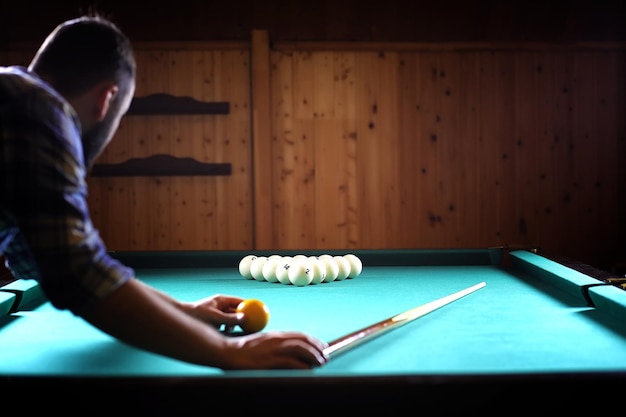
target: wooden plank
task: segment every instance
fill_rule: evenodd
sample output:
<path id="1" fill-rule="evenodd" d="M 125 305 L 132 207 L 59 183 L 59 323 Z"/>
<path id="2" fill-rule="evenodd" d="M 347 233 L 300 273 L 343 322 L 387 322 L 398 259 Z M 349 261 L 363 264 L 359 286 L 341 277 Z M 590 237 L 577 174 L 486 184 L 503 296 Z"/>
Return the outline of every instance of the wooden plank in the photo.
<path id="1" fill-rule="evenodd" d="M 479 147 L 478 147 L 482 162 L 477 171 L 479 182 L 480 192 L 477 197 L 481 203 L 479 222 L 480 226 L 480 233 L 477 242 L 479 246 L 494 246 L 504 244 L 501 240 L 501 219 L 497 216 L 502 212 L 498 210 L 497 202 L 500 198 L 499 160 L 502 156 L 499 148 L 497 135 L 499 123 L 497 110 L 499 105 L 497 92 L 498 72 L 497 60 L 493 53 L 485 52 L 480 55 L 480 73 L 479 82 L 481 94 L 479 110 L 479 130 L 478 135 Z"/>
<path id="2" fill-rule="evenodd" d="M 198 199 L 195 191 L 201 188 L 202 183 L 200 178 L 194 177 L 172 177 L 163 179 L 171 184 L 171 191 L 169 204 L 170 222 L 168 226 L 170 235 L 170 247 L 162 249 L 176 250 L 192 249 L 200 249 L 199 243 L 202 234 L 208 232 L 197 225 L 200 223 L 199 214 L 201 209 L 197 204 Z M 197 56 L 195 51 L 183 50 L 174 50 L 169 52 L 169 62 L 170 68 L 167 90 L 170 95 L 195 98 L 196 93 L 194 86 L 199 84 L 194 80 L 203 73 L 198 67 L 203 65 L 202 56 Z M 170 120 L 170 127 L 167 140 L 169 141 L 171 155 L 181 158 L 193 156 L 195 148 L 194 143 L 198 140 L 204 118 L 196 115 L 185 116 L 181 115 L 171 115 Z"/>
<path id="3" fill-rule="evenodd" d="M 439 133 L 437 141 L 440 147 L 440 163 L 446 174 L 440 178 L 441 198 L 439 211 L 441 218 L 440 226 L 444 232 L 442 245 L 446 247 L 460 247 L 466 235 L 462 229 L 463 225 L 459 216 L 459 210 L 463 207 L 463 203 L 472 201 L 471 189 L 466 187 L 466 183 L 472 176 L 468 174 L 467 165 L 475 162 L 472 157 L 472 153 L 463 153 L 463 141 L 472 141 L 468 138 L 463 136 L 463 131 L 459 129 L 461 116 L 468 113 L 468 109 L 459 107 L 461 91 L 460 75 L 461 57 L 459 53 L 449 52 L 440 52 L 439 57 L 440 66 L 439 73 L 440 82 L 438 88 L 438 93 L 440 97 L 440 108 L 436 119 Z"/>
<path id="4" fill-rule="evenodd" d="M 537 163 L 536 159 L 539 148 L 539 139 L 541 135 L 541 128 L 538 118 L 538 114 L 541 110 L 540 100 L 541 94 L 539 83 L 541 61 L 536 52 L 520 52 L 515 54 L 516 75 L 515 80 L 515 124 L 514 128 L 516 156 L 515 163 L 515 174 L 516 178 L 514 191 L 518 201 L 510 220 L 517 229 L 515 232 L 517 239 L 509 244 L 533 245 L 538 242 L 538 232 L 543 228 L 538 220 L 543 202 L 539 201 L 537 189 L 538 190 L 542 167 Z"/>
<path id="5" fill-rule="evenodd" d="M 253 151 L 254 187 L 253 199 L 254 203 L 254 242 L 253 247 L 260 250 L 272 248 L 273 244 L 272 238 L 273 222 L 272 208 L 271 137 L 272 128 L 271 123 L 270 70 L 269 36 L 267 31 L 261 30 L 253 30 L 251 48 L 251 81 L 252 89 L 251 94 Z"/>
<path id="6" fill-rule="evenodd" d="M 293 53 L 275 52 L 271 54 L 272 77 L 272 105 L 274 117 L 272 125 L 272 146 L 271 150 L 274 163 L 270 164 L 272 177 L 273 213 L 272 247 L 278 249 L 283 247 L 276 242 L 284 242 L 289 232 L 288 214 L 290 210 L 289 194 L 291 190 L 287 187 L 288 183 L 284 181 L 286 177 L 290 177 L 291 173 L 286 166 L 291 165 L 290 161 L 286 163 L 286 159 L 290 154 L 289 150 L 290 144 L 294 142 L 295 108 L 294 104 L 296 84 L 293 75 Z"/>
<path id="7" fill-rule="evenodd" d="M 419 231 L 422 223 L 423 205 L 420 199 L 422 187 L 422 167 L 420 163 L 420 140 L 419 133 L 421 120 L 419 104 L 421 100 L 419 92 L 418 65 L 418 54 L 410 51 L 401 51 L 399 55 L 398 82 L 398 98 L 399 102 L 398 115 L 398 138 L 401 151 L 398 155 L 398 170 L 402 177 L 399 183 L 399 192 L 401 196 L 402 216 L 404 228 L 398 237 L 397 242 L 398 247 L 411 247 L 416 248 L 423 244 Z"/>
<path id="8" fill-rule="evenodd" d="M 378 88 L 377 53 L 369 52 L 356 54 L 356 92 L 355 97 L 356 103 L 357 137 L 358 145 L 356 154 L 358 177 L 357 183 L 358 187 L 358 204 L 361 209 L 359 213 L 360 244 L 361 248 L 371 248 L 384 245 L 380 238 L 381 234 L 383 212 L 381 203 L 379 179 L 382 174 L 379 156 L 376 144 L 378 136 L 377 125 L 378 121 L 377 100 Z"/>
<path id="9" fill-rule="evenodd" d="M 155 249 L 153 231 L 155 227 L 151 222 L 151 212 L 153 208 L 152 191 L 152 178 L 129 178 L 131 203 L 129 215 L 130 219 L 129 232 L 130 236 L 128 250 L 146 250 Z M 122 122 L 127 128 L 128 136 L 123 139 L 127 141 L 126 146 L 131 156 L 136 157 L 148 157 L 153 155 L 151 147 L 152 137 L 147 123 L 151 122 L 152 118 L 124 118 Z M 145 95 L 161 91 L 149 85 L 152 77 L 148 77 L 148 70 L 152 59 L 150 53 L 142 51 L 136 51 L 137 71 L 135 95 Z"/>
<path id="10" fill-rule="evenodd" d="M 198 181 L 197 188 L 193 191 L 195 195 L 195 202 L 197 210 L 196 225 L 201 231 L 196 242 L 200 250 L 208 250 L 220 248 L 219 224 L 234 221 L 228 218 L 221 217 L 218 208 L 217 180 L 206 178 Z M 205 101 L 224 100 L 230 100 L 229 96 L 218 93 L 218 83 L 221 79 L 220 50 L 206 49 L 199 49 L 195 52 L 196 72 L 192 84 L 192 88 L 197 97 Z M 205 117 L 195 121 L 193 152 L 202 161 L 228 161 L 231 165 L 231 176 L 234 171 L 234 161 L 228 156 L 220 151 L 219 145 L 224 128 L 218 129 L 218 125 L 224 124 L 232 115 L 229 108 L 229 114 L 226 118 Z"/>
<path id="11" fill-rule="evenodd" d="M 574 54 L 567 52 L 556 54 L 554 62 L 553 75 L 554 83 L 552 87 L 552 93 L 554 101 L 552 110 L 554 130 L 552 140 L 553 147 L 552 158 L 553 173 L 555 185 L 555 220 L 550 226 L 553 232 L 558 238 L 552 245 L 561 245 L 560 254 L 568 256 L 575 247 L 577 240 L 575 234 L 579 232 L 570 226 L 577 221 L 574 211 L 572 189 L 572 174 L 574 167 L 574 162 L 571 156 L 572 138 L 571 110 L 574 105 L 572 94 L 574 59 Z"/>
<path id="12" fill-rule="evenodd" d="M 333 53 L 334 69 L 334 112 L 335 118 L 341 125 L 341 143 L 343 159 L 341 164 L 344 192 L 342 193 L 344 198 L 339 200 L 339 212 L 344 214 L 338 220 L 340 224 L 345 224 L 344 231 L 341 235 L 342 240 L 335 245 L 344 249 L 358 248 L 360 232 L 358 226 L 358 217 L 359 213 L 357 180 L 358 172 L 357 149 L 358 144 L 356 131 L 355 72 L 355 54 L 351 52 L 343 52 L 341 53 Z"/>
<path id="13" fill-rule="evenodd" d="M 450 98 L 457 106 L 448 105 L 455 108 L 458 115 L 457 124 L 453 132 L 448 133 L 455 136 L 455 146 L 458 152 L 458 164 L 457 179 L 461 185 L 456 189 L 456 196 L 448 210 L 454 212 L 458 219 L 456 239 L 451 246 L 466 247 L 476 247 L 481 245 L 476 238 L 480 235 L 480 223 L 476 220 L 480 217 L 479 181 L 476 174 L 482 161 L 482 157 L 479 153 L 479 103 L 481 91 L 479 90 L 478 83 L 480 71 L 480 56 L 477 52 L 465 51 L 459 53 L 458 67 L 448 68 L 446 72 L 453 73 L 458 87 L 451 92 Z"/>
<path id="14" fill-rule="evenodd" d="M 555 99 L 553 95 L 554 85 L 553 75 L 554 71 L 554 54 L 542 53 L 537 56 L 536 66 L 537 82 L 537 109 L 536 114 L 537 132 L 537 152 L 535 156 L 535 161 L 538 178 L 537 187 L 537 214 L 536 218 L 537 226 L 537 242 L 543 249 L 550 250 L 554 248 L 559 238 L 558 233 L 552 228 L 557 219 L 555 203 L 557 191 L 555 178 L 554 157 L 554 134 L 553 115 Z"/>
<path id="15" fill-rule="evenodd" d="M 345 212 L 341 208 L 346 205 L 347 193 L 342 181 L 341 173 L 345 159 L 342 147 L 343 125 L 342 121 L 332 118 L 324 118 L 316 121 L 315 126 L 316 137 L 315 146 L 315 155 L 316 159 L 315 170 L 316 185 L 315 190 L 315 221 L 317 229 L 315 236 L 314 247 L 321 249 L 334 249 L 341 248 L 347 232 L 347 224 L 345 218 Z"/>
<path id="16" fill-rule="evenodd" d="M 292 127 L 291 141 L 286 144 L 284 177 L 287 181 L 285 189 L 289 189 L 289 193 L 284 200 L 290 207 L 288 214 L 289 223 L 285 226 L 291 229 L 287 234 L 288 238 L 280 248 L 301 249 L 310 249 L 315 247 L 316 231 L 317 227 L 316 208 L 317 166 L 318 156 L 316 152 L 316 139 L 323 140 L 317 130 L 318 121 L 331 117 L 332 103 L 319 94 L 332 97 L 332 86 L 328 83 L 333 81 L 329 72 L 328 61 L 319 65 L 319 59 L 326 60 L 321 54 L 298 54 L 293 61 L 294 100 L 301 108 L 293 113 L 304 116 L 301 120 L 298 116 L 296 123 Z M 309 108 L 313 113 L 308 113 Z"/>
<path id="17" fill-rule="evenodd" d="M 295 54 L 293 63 L 294 101 L 295 122 L 292 128 L 292 134 L 289 139 L 283 142 L 284 150 L 283 170 L 280 179 L 283 191 L 282 198 L 285 217 L 282 222 L 284 240 L 280 244 L 280 249 L 304 249 L 312 247 L 316 224 L 313 215 L 315 204 L 314 186 L 316 182 L 313 169 L 317 156 L 314 151 L 317 121 L 320 117 L 316 110 L 317 88 L 316 84 L 318 80 L 313 54 Z"/>
<path id="18" fill-rule="evenodd" d="M 623 209 L 626 202 L 626 175 L 623 168 L 623 160 L 626 153 L 626 122 L 624 115 L 626 114 L 626 85 L 623 78 L 626 73 L 626 51 L 608 51 L 596 53 L 593 60 L 594 90 L 591 101 L 592 108 L 586 117 L 591 117 L 594 123 L 593 136 L 590 141 L 596 150 L 595 161 L 583 161 L 597 164 L 598 168 L 596 181 L 594 185 L 596 200 L 594 207 L 598 221 L 592 226 L 592 241 L 596 242 L 594 255 L 582 248 L 576 253 L 586 252 L 579 256 L 589 256 L 593 259 L 601 259 L 605 265 L 614 265 L 625 260 L 623 235 L 626 231 L 626 217 Z"/>
<path id="19" fill-rule="evenodd" d="M 345 178 L 343 172 L 343 167 L 346 160 L 343 145 L 342 121 L 335 116 L 335 89 L 338 83 L 336 79 L 335 64 L 336 55 L 332 52 L 320 51 L 311 54 L 311 61 L 313 72 L 313 84 L 309 85 L 310 89 L 309 93 L 313 97 L 314 137 L 310 142 L 312 152 L 315 156 L 315 167 L 310 172 L 315 174 L 315 187 L 311 192 L 315 199 L 313 203 L 315 220 L 312 225 L 318 229 L 312 231 L 313 237 L 309 247 L 317 246 L 324 249 L 341 248 L 347 229 L 347 223 L 345 217 L 346 195 Z M 300 77 L 300 82 L 304 81 L 304 77 Z"/>
<path id="20" fill-rule="evenodd" d="M 571 238 L 575 241 L 592 241 L 597 229 L 602 227 L 594 209 L 599 201 L 612 201 L 615 206 L 616 200 L 614 193 L 604 193 L 604 195 L 597 193 L 597 182 L 600 175 L 599 162 L 599 155 L 603 152 L 604 146 L 598 146 L 603 139 L 595 138 L 593 132 L 597 131 L 596 118 L 587 116 L 594 114 L 597 101 L 595 94 L 597 90 L 597 79 L 594 66 L 594 52 L 580 52 L 575 55 L 572 68 L 571 95 L 571 106 L 568 110 L 568 122 L 571 126 L 571 136 L 567 154 L 572 164 L 568 170 L 571 176 L 570 184 L 572 221 L 581 226 L 578 230 L 570 228 L 573 232 Z M 575 244 L 569 256 L 575 256 L 579 250 Z"/>
<path id="21" fill-rule="evenodd" d="M 417 232 L 420 238 L 419 247 L 442 247 L 444 238 L 442 227 L 443 214 L 441 210 L 442 205 L 440 183 L 443 175 L 441 162 L 440 129 L 438 119 L 441 106 L 442 94 L 440 86 L 441 78 L 440 54 L 435 52 L 427 52 L 419 54 L 418 67 L 418 89 L 420 100 L 418 104 L 419 108 L 418 116 L 420 120 L 418 132 L 419 148 L 419 159 L 417 165 L 420 170 L 420 199 L 422 206 L 420 221 L 421 226 Z"/>
<path id="22" fill-rule="evenodd" d="M 502 110 L 496 119 L 496 129 L 494 137 L 494 148 L 497 149 L 494 162 L 497 166 L 496 202 L 497 206 L 497 234 L 494 238 L 494 243 L 485 242 L 484 246 L 494 246 L 505 244 L 518 243 L 519 238 L 517 234 L 517 223 L 514 218 L 516 207 L 520 203 L 516 188 L 516 162 L 517 156 L 515 132 L 515 52 L 507 51 L 496 55 L 497 81 L 495 88 L 497 100 L 496 108 Z"/>
<path id="23" fill-rule="evenodd" d="M 379 201 L 382 216 L 377 220 L 377 226 L 380 242 L 385 245 L 395 245 L 398 236 L 408 232 L 404 224 L 399 191 L 401 178 L 397 163 L 401 152 L 398 131 L 398 103 L 397 99 L 398 89 L 398 78 L 399 62 L 397 52 L 378 52 L 375 67 L 377 72 L 375 111 L 377 115 L 377 121 L 374 128 L 377 133 L 377 137 L 373 144 L 375 151 L 378 155 L 380 167 L 380 174 L 378 179 L 381 201 Z"/>
<path id="24" fill-rule="evenodd" d="M 513 121 L 514 107 L 514 60 L 510 54 L 495 54 L 487 52 L 481 55 L 481 76 L 480 80 L 481 96 L 480 118 L 481 126 L 479 134 L 480 152 L 482 160 L 480 171 L 481 193 L 481 238 L 478 245 L 485 246 L 494 246 L 508 244 L 513 237 L 510 215 L 515 212 L 514 207 L 515 201 L 514 194 L 515 186 L 514 182 L 515 162 Z"/>
<path id="25" fill-rule="evenodd" d="M 172 193 L 172 182 L 170 177 L 151 177 L 145 185 L 137 184 L 138 198 L 137 205 L 148 205 L 147 214 L 149 249 L 156 250 L 168 249 L 172 247 L 172 213 L 171 209 Z M 173 69 L 171 63 L 171 51 L 167 50 L 148 51 L 144 69 L 146 85 L 149 89 L 148 94 L 156 92 L 169 91 L 171 73 Z M 144 148 L 148 154 L 173 154 L 172 138 L 171 131 L 172 116 L 156 116 L 144 121 L 143 125 L 146 133 L 146 143 L 137 145 Z"/>
<path id="26" fill-rule="evenodd" d="M 235 168 L 231 176 L 214 178 L 216 193 L 217 220 L 219 224 L 217 229 L 219 234 L 216 243 L 219 247 L 230 249 L 251 249 L 253 244 L 253 214 L 252 183 L 253 177 L 252 162 L 252 154 L 250 110 L 250 51 L 246 49 L 227 51 L 218 51 L 219 60 L 215 60 L 221 75 L 215 91 L 217 99 L 228 98 L 231 102 L 231 114 L 226 118 L 216 118 L 216 137 L 218 141 L 214 158 L 231 161 Z M 270 104 L 267 103 L 267 127 L 264 146 L 269 149 L 261 151 L 271 157 L 271 133 Z M 262 172 L 270 176 L 262 181 L 271 183 L 271 169 L 264 167 Z M 270 235 L 264 237 L 267 246 L 271 242 L 271 226 L 266 229 Z M 266 166 L 272 164 L 272 160 L 263 160 Z M 271 201 L 267 209 L 271 210 Z"/>
<path id="27" fill-rule="evenodd" d="M 357 53 L 356 100 L 357 137 L 356 168 L 359 194 L 358 207 L 363 209 L 359 211 L 360 247 L 380 247 L 398 239 L 402 226 L 401 209 L 399 204 L 400 180 L 398 169 L 399 148 L 397 95 L 398 83 L 397 75 L 399 63 L 397 54 L 376 53 Z"/>

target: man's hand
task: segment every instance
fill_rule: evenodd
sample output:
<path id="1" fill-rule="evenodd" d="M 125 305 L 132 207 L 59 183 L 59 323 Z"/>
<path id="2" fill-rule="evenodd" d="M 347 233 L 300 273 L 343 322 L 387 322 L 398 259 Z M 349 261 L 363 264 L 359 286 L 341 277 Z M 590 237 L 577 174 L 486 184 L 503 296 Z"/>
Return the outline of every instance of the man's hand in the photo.
<path id="1" fill-rule="evenodd" d="M 243 300 L 243 298 L 227 295 L 217 294 L 212 296 L 202 299 L 192 303 L 188 303 L 186 310 L 192 316 L 217 328 L 225 325 L 227 330 L 231 330 L 241 322 L 241 316 L 236 313 L 236 308 Z"/>
<path id="2" fill-rule="evenodd" d="M 228 351 L 223 357 L 227 359 L 228 363 L 222 364 L 223 369 L 310 369 L 325 364 L 329 358 L 322 352 L 328 345 L 320 340 L 299 332 L 291 332 L 274 331 L 262 333 L 256 333 L 244 336 L 229 338 Z"/>

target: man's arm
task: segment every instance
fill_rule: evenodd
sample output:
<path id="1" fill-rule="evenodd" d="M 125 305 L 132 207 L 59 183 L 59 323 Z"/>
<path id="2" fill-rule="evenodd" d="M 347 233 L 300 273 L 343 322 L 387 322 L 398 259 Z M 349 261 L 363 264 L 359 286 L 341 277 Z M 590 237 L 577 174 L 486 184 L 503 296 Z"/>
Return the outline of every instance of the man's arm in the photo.
<path id="1" fill-rule="evenodd" d="M 219 329 L 224 324 L 228 330 L 240 324 L 242 318 L 236 312 L 237 307 L 244 299 L 240 297 L 217 294 L 192 302 L 183 302 L 173 298 L 169 295 L 150 286 L 138 281 L 148 291 L 152 292 L 159 297 L 179 310 L 207 324 L 209 324 Z"/>
<path id="2" fill-rule="evenodd" d="M 116 338 L 135 347 L 187 362 L 226 369 L 306 369 L 323 364 L 326 360 L 323 353 L 326 344 L 309 336 L 295 332 L 279 332 L 259 333 L 237 337 L 232 337 L 221 334 L 215 327 L 208 325 L 184 312 L 166 297 L 135 279 L 130 279 L 94 306 L 80 315 L 91 324 Z"/>

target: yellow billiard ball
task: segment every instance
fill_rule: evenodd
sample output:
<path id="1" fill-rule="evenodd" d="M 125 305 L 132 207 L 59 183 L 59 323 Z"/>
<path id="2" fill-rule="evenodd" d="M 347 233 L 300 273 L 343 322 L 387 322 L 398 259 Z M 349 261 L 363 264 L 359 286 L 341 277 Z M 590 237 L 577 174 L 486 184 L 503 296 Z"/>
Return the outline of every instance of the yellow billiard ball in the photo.
<path id="1" fill-rule="evenodd" d="M 236 313 L 242 314 L 242 319 L 240 326 L 245 333 L 252 333 L 260 331 L 269 323 L 270 313 L 269 308 L 261 301 L 257 299 L 245 299 L 236 307 Z"/>

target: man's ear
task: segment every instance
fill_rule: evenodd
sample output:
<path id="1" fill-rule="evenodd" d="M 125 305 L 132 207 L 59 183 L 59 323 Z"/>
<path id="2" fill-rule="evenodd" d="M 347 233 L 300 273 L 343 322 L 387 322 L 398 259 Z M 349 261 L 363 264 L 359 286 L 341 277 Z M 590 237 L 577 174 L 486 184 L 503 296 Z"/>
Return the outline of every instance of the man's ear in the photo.
<path id="1" fill-rule="evenodd" d="M 118 93 L 119 89 L 117 85 L 112 83 L 106 83 L 101 85 L 95 90 L 96 98 L 96 115 L 97 121 L 102 121 L 105 117 L 109 109 L 110 102 L 115 98 Z"/>

